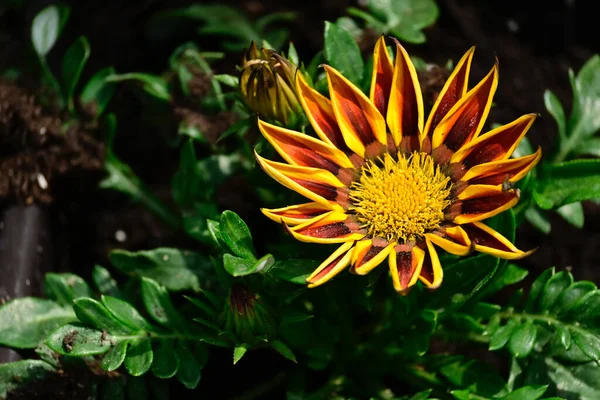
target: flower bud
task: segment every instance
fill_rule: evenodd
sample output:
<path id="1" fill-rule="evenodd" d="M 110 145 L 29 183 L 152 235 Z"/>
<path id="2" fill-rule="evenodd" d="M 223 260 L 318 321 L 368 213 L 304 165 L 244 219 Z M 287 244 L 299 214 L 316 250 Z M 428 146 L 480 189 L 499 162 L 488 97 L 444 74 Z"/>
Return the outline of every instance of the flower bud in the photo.
<path id="1" fill-rule="evenodd" d="M 250 48 L 245 51 L 240 80 L 240 88 L 242 96 L 247 106 L 253 111 L 259 114 L 261 118 L 282 123 L 287 126 L 294 126 L 303 111 L 297 97 L 294 81 L 298 68 L 284 57 L 272 50 L 263 48 L 259 50 L 253 41 Z"/>

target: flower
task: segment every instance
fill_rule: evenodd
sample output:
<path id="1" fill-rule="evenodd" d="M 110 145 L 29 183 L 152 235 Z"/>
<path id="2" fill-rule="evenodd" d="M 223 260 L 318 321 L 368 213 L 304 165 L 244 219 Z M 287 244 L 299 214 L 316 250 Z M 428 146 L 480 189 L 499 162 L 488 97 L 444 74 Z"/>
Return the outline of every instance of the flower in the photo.
<path id="1" fill-rule="evenodd" d="M 240 88 L 242 97 L 249 108 L 263 118 L 281 122 L 286 125 L 294 125 L 296 116 L 303 112 L 296 94 L 294 80 L 298 68 L 284 57 L 272 50 L 262 48 L 260 51 L 252 41 L 250 48 L 245 51 L 240 81 Z"/>
<path id="2" fill-rule="evenodd" d="M 275 209 L 262 209 L 265 215 L 284 226 L 298 241 L 342 244 L 307 279 L 310 288 L 321 285 L 347 267 L 356 274 L 366 274 L 387 259 L 394 288 L 404 294 L 419 280 L 427 287 L 433 289 L 440 286 L 444 275 L 436 247 L 463 257 L 474 250 L 505 259 L 519 259 L 531 253 L 518 250 L 507 238 L 481 222 L 512 207 L 518 202 L 519 194 L 511 185 L 525 176 L 540 160 L 541 152 L 511 160 L 511 155 L 536 118 L 533 114 L 523 116 L 510 123 L 481 134 L 498 82 L 498 64 L 473 88 L 468 91 L 467 84 L 474 47 L 464 55 L 448 79 L 425 121 L 422 95 L 414 66 L 404 48 L 395 40 L 396 50 L 395 65 L 391 60 L 384 39 L 380 38 L 374 50 L 373 72 L 369 98 L 331 66 L 324 65 L 331 99 L 326 98 L 310 87 L 299 74 L 296 80 L 297 91 L 304 110 L 319 139 L 259 121 L 260 131 L 287 163 L 270 161 L 255 154 L 258 162 L 265 172 L 280 183 L 311 200 L 307 203 Z"/>

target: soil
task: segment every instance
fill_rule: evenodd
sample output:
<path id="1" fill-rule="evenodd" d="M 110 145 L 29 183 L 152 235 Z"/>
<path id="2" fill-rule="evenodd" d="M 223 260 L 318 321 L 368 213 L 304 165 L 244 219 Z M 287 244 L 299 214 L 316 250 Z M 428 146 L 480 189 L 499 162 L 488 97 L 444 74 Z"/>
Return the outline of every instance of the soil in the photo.
<path id="1" fill-rule="evenodd" d="M 0 81 L 0 204 L 25 203 L 48 203 L 53 235 L 54 270 L 71 271 L 88 278 L 93 264 L 107 264 L 107 254 L 112 248 L 145 249 L 160 246 L 186 246 L 187 242 L 146 211 L 137 207 L 119 193 L 95 190 L 105 152 L 94 126 L 73 126 L 63 132 L 66 116 L 41 108 L 35 101 L 40 88 L 26 80 L 18 86 Z M 506 123 L 526 113 L 535 112 L 541 115 L 528 135 L 532 143 L 547 152 L 551 151 L 556 135 L 556 125 L 543 106 L 543 92 L 551 89 L 569 110 L 571 101 L 571 91 L 568 79 L 569 67 L 577 71 L 589 57 L 600 51 L 592 2 L 554 0 L 545 2 L 543 8 L 525 8 L 522 0 L 494 0 L 483 2 L 472 0 L 438 0 L 440 17 L 436 25 L 425 30 L 427 42 L 421 45 L 406 45 L 409 53 L 441 66 L 449 60 L 457 61 L 472 45 L 478 46 L 472 68 L 471 85 L 486 74 L 497 56 L 500 61 L 500 82 L 489 121 Z M 96 1 L 81 3 L 73 0 L 70 20 L 63 35 L 49 59 L 51 67 L 58 72 L 66 46 L 81 34 L 87 36 L 93 52 L 82 79 L 110 64 L 119 72 L 143 71 L 159 73 L 167 68 L 167 60 L 174 48 L 187 40 L 195 40 L 203 50 L 218 50 L 218 39 L 197 37 L 193 23 L 168 36 L 149 29 L 148 21 L 156 13 L 170 8 L 189 5 L 191 1 L 147 0 L 127 3 Z M 172 119 L 160 125 L 143 113 L 144 107 L 131 89 L 121 85 L 109 109 L 117 114 L 119 125 L 115 151 L 141 178 L 160 199 L 170 202 L 170 180 L 178 165 L 178 150 L 165 145 L 165 138 L 172 138 L 178 122 L 183 119 L 211 133 L 212 140 L 227 126 L 234 122 L 231 115 L 205 116 L 186 103 L 167 111 Z M 585 203 L 585 228 L 575 229 L 554 214 L 550 214 L 553 230 L 547 237 L 526 223 L 519 228 L 517 243 L 523 249 L 538 248 L 535 254 L 520 263 L 535 277 L 541 270 L 554 265 L 560 269 L 569 267 L 577 279 L 600 281 L 598 272 L 600 235 L 596 227 L 600 220 L 600 209 L 593 203 Z M 284 3 L 268 0 L 264 2 L 227 1 L 256 17 L 274 11 L 296 11 L 297 19 L 291 26 L 291 36 L 302 59 L 306 59 L 322 48 L 323 19 L 332 21 L 344 14 L 345 9 L 356 4 L 346 0 Z M 25 65 L 35 61 L 28 58 L 28 28 L 33 17 L 47 2 L 39 0 L 14 8 L 0 6 L 0 67 Z M 244 200 L 238 192 L 220 194 L 222 205 L 239 213 L 257 229 L 262 220 L 252 198 Z M 204 393 L 220 393 L 222 399 L 235 395 L 235 387 L 220 388 L 216 382 L 203 379 L 202 388 Z M 217 364 L 220 373 L 248 383 L 247 370 Z M 230 57 L 218 65 L 218 73 L 235 73 L 234 67 L 242 58 Z M 432 87 L 447 72 L 439 68 L 421 82 L 430 82 Z M 375 36 L 366 38 L 360 47 L 367 53 L 375 40 Z M 207 88 L 200 78 L 192 88 L 200 94 Z M 248 357 L 268 357 L 269 362 L 278 363 L 275 358 L 259 353 Z M 211 360 L 231 358 L 219 352 Z M 235 185 L 248 183 L 235 181 Z"/>

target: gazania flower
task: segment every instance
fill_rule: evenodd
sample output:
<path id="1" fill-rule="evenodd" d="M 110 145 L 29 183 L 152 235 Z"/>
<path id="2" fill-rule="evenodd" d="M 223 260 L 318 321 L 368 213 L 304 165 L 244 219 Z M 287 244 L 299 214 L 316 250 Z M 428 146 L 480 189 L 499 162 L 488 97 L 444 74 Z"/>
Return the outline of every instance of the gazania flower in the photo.
<path id="1" fill-rule="evenodd" d="M 319 94 L 298 75 L 296 83 L 300 101 L 319 139 L 259 121 L 260 130 L 287 163 L 274 162 L 255 155 L 263 170 L 277 181 L 309 199 L 308 203 L 263 211 L 269 218 L 284 225 L 297 240 L 308 242 L 342 244 L 307 279 L 310 287 L 321 285 L 347 267 L 356 274 L 366 274 L 387 259 L 394 287 L 398 292 L 405 292 L 419 280 L 429 288 L 439 288 L 443 277 L 437 247 L 457 256 L 476 251 L 507 259 L 518 259 L 529 254 L 518 249 L 506 238 L 481 222 L 510 208 L 518 202 L 518 191 L 512 189 L 512 183 L 521 179 L 540 160 L 541 152 L 515 159 L 509 158 L 536 118 L 533 114 L 523 116 L 508 124 L 482 134 L 482 129 L 491 106 L 498 79 L 497 65 L 474 87 L 468 91 L 467 83 L 474 48 L 470 49 L 459 62 L 440 93 L 427 119 L 424 115 L 422 95 L 414 66 L 404 48 L 396 41 L 396 57 L 393 65 L 382 37 L 376 44 L 369 98 L 331 66 L 325 66 L 329 87 L 330 99 Z"/>

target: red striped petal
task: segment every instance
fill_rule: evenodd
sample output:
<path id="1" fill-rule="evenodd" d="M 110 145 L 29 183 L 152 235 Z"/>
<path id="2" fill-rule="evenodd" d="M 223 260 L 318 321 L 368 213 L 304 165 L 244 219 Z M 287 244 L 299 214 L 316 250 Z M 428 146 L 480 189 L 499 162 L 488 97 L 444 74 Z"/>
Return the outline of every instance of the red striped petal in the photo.
<path id="1" fill-rule="evenodd" d="M 365 236 L 364 232 L 360 229 L 360 225 L 342 211 L 332 211 L 322 216 L 307 222 L 288 229 L 293 236 L 300 241 L 318 243 L 339 243 L 349 241 L 360 240 Z"/>
<path id="2" fill-rule="evenodd" d="M 413 244 L 399 244 L 394 247 L 389 256 L 389 264 L 390 272 L 395 290 L 403 294 L 407 293 L 411 286 L 413 286 L 417 281 L 421 271 L 425 257 L 425 252 L 417 246 Z"/>
<path id="3" fill-rule="evenodd" d="M 388 104 L 393 76 L 393 65 L 385 43 L 385 39 L 382 35 L 376 43 L 373 58 L 373 71 L 370 92 L 370 99 L 383 116 L 387 115 Z"/>
<path id="4" fill-rule="evenodd" d="M 340 272 L 350 264 L 351 258 L 353 251 L 352 247 L 354 243 L 349 242 L 343 244 L 314 271 L 307 279 L 308 287 L 311 288 L 318 286 L 328 281 Z"/>

